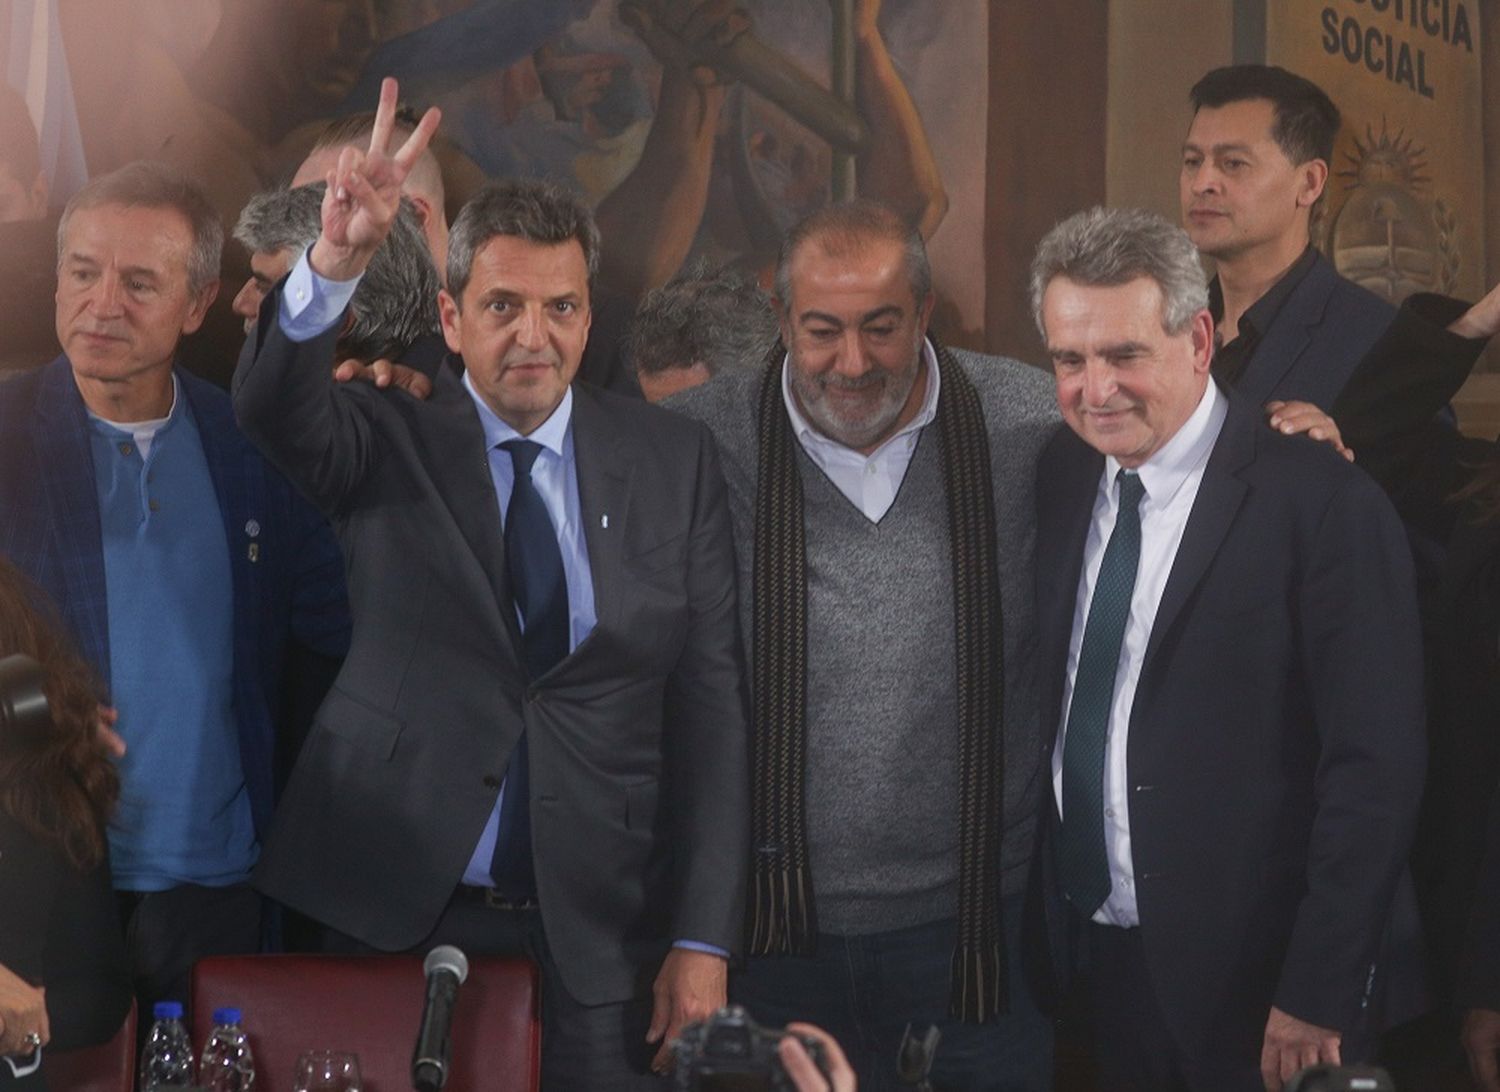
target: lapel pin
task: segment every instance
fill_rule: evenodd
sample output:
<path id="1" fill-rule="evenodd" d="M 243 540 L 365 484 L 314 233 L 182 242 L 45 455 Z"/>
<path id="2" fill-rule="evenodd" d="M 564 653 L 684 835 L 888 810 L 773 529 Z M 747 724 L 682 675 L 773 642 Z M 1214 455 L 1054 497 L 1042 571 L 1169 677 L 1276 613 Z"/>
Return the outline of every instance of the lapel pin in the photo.
<path id="1" fill-rule="evenodd" d="M 258 561 L 259 553 L 259 544 L 256 542 L 252 542 L 248 545 L 247 552 L 248 560 L 253 563 Z"/>
<path id="2" fill-rule="evenodd" d="M 257 537 L 260 531 L 260 525 L 257 520 L 252 518 L 248 520 L 245 526 L 245 533 L 252 538 Z"/>

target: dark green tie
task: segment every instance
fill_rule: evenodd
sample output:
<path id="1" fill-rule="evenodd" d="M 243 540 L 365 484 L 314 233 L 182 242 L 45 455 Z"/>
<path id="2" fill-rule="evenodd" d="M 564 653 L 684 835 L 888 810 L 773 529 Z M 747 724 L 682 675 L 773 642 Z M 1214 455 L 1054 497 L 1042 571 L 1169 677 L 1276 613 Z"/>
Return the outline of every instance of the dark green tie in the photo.
<path id="1" fill-rule="evenodd" d="M 1141 533 L 1138 505 L 1145 491 L 1138 474 L 1121 470 L 1117 477 L 1120 489 L 1119 512 L 1103 557 L 1086 622 L 1067 722 L 1062 767 L 1062 828 L 1058 848 L 1058 863 L 1064 890 L 1078 911 L 1091 918 L 1110 894 L 1111 882 L 1104 835 L 1104 775 L 1110 711 L 1114 694 L 1114 684 L 1139 564 Z"/>

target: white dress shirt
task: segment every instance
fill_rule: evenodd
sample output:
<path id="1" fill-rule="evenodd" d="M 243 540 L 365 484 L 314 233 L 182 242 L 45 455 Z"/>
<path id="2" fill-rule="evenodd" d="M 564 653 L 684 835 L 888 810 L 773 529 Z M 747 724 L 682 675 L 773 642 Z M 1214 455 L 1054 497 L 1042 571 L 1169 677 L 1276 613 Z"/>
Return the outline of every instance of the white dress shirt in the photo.
<path id="1" fill-rule="evenodd" d="M 1211 380 L 1195 411 L 1173 437 L 1137 469 L 1145 492 L 1140 502 L 1141 544 L 1139 565 L 1115 679 L 1108 726 L 1103 795 L 1106 851 L 1112 882 L 1111 893 L 1092 919 L 1097 923 L 1128 927 L 1139 925 L 1130 839 L 1127 746 L 1130 715 L 1145 654 L 1160 601 L 1210 456 L 1227 413 L 1227 403 Z M 1077 594 L 1068 653 L 1061 719 L 1052 761 L 1054 795 L 1061 813 L 1064 742 L 1084 630 L 1107 543 L 1115 525 L 1120 500 L 1116 480 L 1121 465 L 1112 457 L 1106 457 L 1094 504 Z"/>
<path id="2" fill-rule="evenodd" d="M 810 423 L 797 404 L 790 385 L 790 360 L 783 362 L 783 395 L 793 432 L 805 452 L 841 493 L 872 522 L 878 523 L 893 503 L 919 440 L 921 430 L 935 419 L 940 383 L 935 351 L 924 337 L 922 351 L 927 380 L 922 404 L 914 419 L 867 456 L 825 436 Z"/>

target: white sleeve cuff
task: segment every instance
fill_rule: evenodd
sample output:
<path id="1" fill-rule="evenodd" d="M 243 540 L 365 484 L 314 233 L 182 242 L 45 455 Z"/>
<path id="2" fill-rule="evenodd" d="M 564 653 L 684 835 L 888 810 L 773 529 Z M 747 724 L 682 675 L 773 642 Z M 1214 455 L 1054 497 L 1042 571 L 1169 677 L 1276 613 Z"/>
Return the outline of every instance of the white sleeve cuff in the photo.
<path id="1" fill-rule="evenodd" d="M 320 336 L 338 323 L 349 304 L 360 281 L 360 276 L 344 282 L 331 280 L 318 275 L 309 264 L 309 247 L 299 257 L 288 277 L 281 298 L 278 318 L 283 332 L 291 341 L 304 342 Z"/>

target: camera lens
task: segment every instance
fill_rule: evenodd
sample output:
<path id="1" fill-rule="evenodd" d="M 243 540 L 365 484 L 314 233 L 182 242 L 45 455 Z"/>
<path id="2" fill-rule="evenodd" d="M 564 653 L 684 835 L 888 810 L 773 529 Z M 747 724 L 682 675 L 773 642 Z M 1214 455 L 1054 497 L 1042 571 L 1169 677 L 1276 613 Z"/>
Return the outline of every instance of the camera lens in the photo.
<path id="1" fill-rule="evenodd" d="M 26 738 L 33 738 L 46 732 L 50 724 L 49 708 L 44 688 L 44 674 L 40 665 L 31 657 L 21 654 L 15 654 L 0 660 L 0 732 Z"/>

